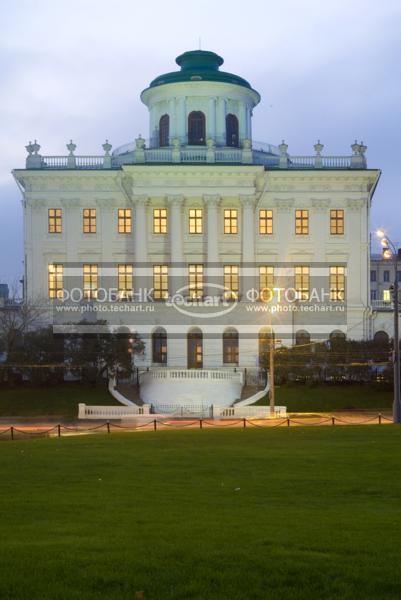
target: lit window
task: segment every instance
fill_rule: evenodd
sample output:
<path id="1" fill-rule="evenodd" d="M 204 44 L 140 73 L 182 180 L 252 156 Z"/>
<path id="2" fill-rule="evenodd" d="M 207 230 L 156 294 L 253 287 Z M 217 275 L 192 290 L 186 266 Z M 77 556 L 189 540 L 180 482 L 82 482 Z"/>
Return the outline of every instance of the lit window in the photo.
<path id="1" fill-rule="evenodd" d="M 133 295 L 133 264 L 118 264 L 118 296 L 120 300 L 132 299 Z"/>
<path id="2" fill-rule="evenodd" d="M 223 334 L 223 364 L 238 364 L 239 344 L 239 338 L 238 331 L 234 329 L 227 329 Z"/>
<path id="3" fill-rule="evenodd" d="M 98 286 L 98 264 L 83 264 L 83 284 L 84 282 L 83 291 L 83 295 L 86 300 L 91 300 L 97 298 Z"/>
<path id="4" fill-rule="evenodd" d="M 345 268 L 342 266 L 330 266 L 330 301 L 339 301 L 343 302 L 345 298 Z"/>
<path id="5" fill-rule="evenodd" d="M 330 235 L 340 235 L 344 234 L 344 210 L 335 209 L 330 211 Z"/>
<path id="6" fill-rule="evenodd" d="M 239 270 L 238 266 L 234 265 L 224 265 L 224 289 L 225 287 L 224 296 L 224 300 L 234 300 L 238 299 L 239 287 Z"/>
<path id="7" fill-rule="evenodd" d="M 51 299 L 63 299 L 64 275 L 64 266 L 61 264 L 48 264 L 48 297 Z"/>
<path id="8" fill-rule="evenodd" d="M 259 211 L 259 233 L 264 235 L 265 234 L 273 234 L 273 210 L 266 210 L 264 209 Z"/>
<path id="9" fill-rule="evenodd" d="M 273 294 L 272 290 L 274 286 L 274 268 L 271 266 L 259 266 L 259 278 L 260 300 L 267 302 L 271 300 Z"/>
<path id="10" fill-rule="evenodd" d="M 167 234 L 167 209 L 153 209 L 153 234 Z"/>
<path id="11" fill-rule="evenodd" d="M 203 296 L 203 264 L 193 264 L 188 266 L 189 280 L 189 295 L 191 299 L 201 299 Z"/>
<path id="12" fill-rule="evenodd" d="M 166 331 L 162 328 L 158 328 L 155 332 L 152 333 L 152 362 L 155 363 L 167 364 L 167 335 Z"/>
<path id="13" fill-rule="evenodd" d="M 308 300 L 309 296 L 309 286 L 310 270 L 308 266 L 295 266 L 295 288 L 298 300 Z"/>
<path id="14" fill-rule="evenodd" d="M 83 209 L 83 232 L 86 233 L 96 233 L 96 209 L 92 209 L 86 208 L 87 209 Z"/>
<path id="15" fill-rule="evenodd" d="M 123 234 L 132 233 L 132 213 L 131 209 L 121 208 L 123 209 L 118 209 L 118 232 Z"/>
<path id="16" fill-rule="evenodd" d="M 203 230 L 203 210 L 199 208 L 200 209 L 189 209 L 189 234 L 202 234 Z"/>
<path id="17" fill-rule="evenodd" d="M 295 233 L 298 235 L 309 235 L 309 210 L 295 210 Z"/>
<path id="18" fill-rule="evenodd" d="M 238 211 L 235 209 L 224 209 L 224 234 L 238 234 Z"/>
<path id="19" fill-rule="evenodd" d="M 49 208 L 48 211 L 48 233 L 62 233 L 62 208 Z"/>
<path id="20" fill-rule="evenodd" d="M 390 302 L 391 300 L 391 295 L 390 290 L 383 290 L 383 301 L 386 302 Z"/>
<path id="21" fill-rule="evenodd" d="M 165 265 L 153 265 L 153 286 L 154 290 L 153 292 L 153 296 L 155 300 L 168 299 L 168 267 Z"/>

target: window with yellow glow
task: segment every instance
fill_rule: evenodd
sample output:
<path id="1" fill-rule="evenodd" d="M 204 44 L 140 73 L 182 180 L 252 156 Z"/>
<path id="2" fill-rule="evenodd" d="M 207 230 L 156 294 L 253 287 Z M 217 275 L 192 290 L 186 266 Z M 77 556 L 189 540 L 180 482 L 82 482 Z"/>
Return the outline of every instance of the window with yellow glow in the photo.
<path id="1" fill-rule="evenodd" d="M 48 211 L 48 233 L 62 233 L 62 208 L 49 208 Z"/>
<path id="2" fill-rule="evenodd" d="M 126 209 L 127 208 L 118 209 L 118 232 L 122 234 L 132 233 L 132 211 L 130 208 Z"/>
<path id="3" fill-rule="evenodd" d="M 343 302 L 345 298 L 345 267 L 341 266 L 330 266 L 330 300 L 332 301 Z"/>
<path id="4" fill-rule="evenodd" d="M 118 296 L 120 300 L 132 299 L 133 295 L 133 264 L 118 264 Z"/>
<path id="5" fill-rule="evenodd" d="M 168 299 L 168 269 L 167 265 L 153 265 L 153 286 L 154 290 L 153 292 L 153 296 L 155 300 Z"/>
<path id="6" fill-rule="evenodd" d="M 344 234 L 344 210 L 340 209 L 334 209 L 330 211 L 330 235 L 340 235 Z"/>
<path id="7" fill-rule="evenodd" d="M 295 233 L 298 235 L 309 235 L 309 210 L 297 209 L 295 212 Z"/>
<path id="8" fill-rule="evenodd" d="M 96 233 L 97 226 L 96 221 L 96 209 L 92 208 L 87 208 L 83 209 L 83 233 Z"/>
<path id="9" fill-rule="evenodd" d="M 153 209 L 153 234 L 167 234 L 167 209 Z"/>
<path id="10" fill-rule="evenodd" d="M 83 264 L 83 295 L 86 300 L 91 300 L 97 298 L 98 288 L 98 264 Z"/>
<path id="11" fill-rule="evenodd" d="M 390 290 L 383 290 L 383 301 L 386 302 L 390 302 L 391 300 L 391 295 Z"/>
<path id="12" fill-rule="evenodd" d="M 188 266 L 189 289 L 189 295 L 191 299 L 202 299 L 204 291 L 203 282 L 203 264 L 192 264 Z"/>
<path id="13" fill-rule="evenodd" d="M 295 288 L 298 300 L 308 300 L 309 296 L 310 286 L 310 270 L 309 266 L 295 266 Z"/>
<path id="14" fill-rule="evenodd" d="M 224 234 L 238 234 L 238 211 L 235 209 L 224 209 Z"/>
<path id="15" fill-rule="evenodd" d="M 200 207 L 195 209 L 189 209 L 189 234 L 202 234 L 203 230 L 203 211 Z"/>
<path id="16" fill-rule="evenodd" d="M 48 297 L 51 299 L 63 299 L 64 277 L 64 264 L 48 264 Z"/>
<path id="17" fill-rule="evenodd" d="M 259 266 L 259 281 L 260 299 L 266 302 L 271 299 L 273 294 L 272 290 L 274 286 L 274 267 L 270 266 Z"/>
<path id="18" fill-rule="evenodd" d="M 263 235 L 267 234 L 269 235 L 273 234 L 273 210 L 268 210 L 263 209 L 259 211 L 259 233 Z"/>
<path id="19" fill-rule="evenodd" d="M 234 300 L 238 299 L 239 287 L 239 267 L 236 265 L 224 265 L 224 289 L 225 287 L 224 298 L 227 300 Z"/>

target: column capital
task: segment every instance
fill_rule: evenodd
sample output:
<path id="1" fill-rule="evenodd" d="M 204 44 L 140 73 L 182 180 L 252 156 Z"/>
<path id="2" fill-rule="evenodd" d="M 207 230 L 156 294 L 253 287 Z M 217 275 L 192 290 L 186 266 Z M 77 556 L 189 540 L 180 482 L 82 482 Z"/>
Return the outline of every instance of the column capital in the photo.
<path id="1" fill-rule="evenodd" d="M 147 206 L 149 203 L 149 198 L 147 195 L 141 194 L 143 195 L 133 195 L 132 200 L 133 204 L 137 206 Z"/>
<path id="2" fill-rule="evenodd" d="M 216 208 L 219 206 L 220 202 L 220 196 L 215 194 L 214 195 L 204 194 L 203 197 L 204 203 L 209 207 Z"/>
<path id="3" fill-rule="evenodd" d="M 175 206 L 180 207 L 183 205 L 184 201 L 184 196 L 182 195 L 167 195 L 167 201 L 169 205 L 174 207 Z"/>
<path id="4" fill-rule="evenodd" d="M 243 207 L 254 208 L 256 202 L 256 198 L 254 194 L 250 194 L 252 195 L 240 195 L 239 198 L 241 203 Z"/>

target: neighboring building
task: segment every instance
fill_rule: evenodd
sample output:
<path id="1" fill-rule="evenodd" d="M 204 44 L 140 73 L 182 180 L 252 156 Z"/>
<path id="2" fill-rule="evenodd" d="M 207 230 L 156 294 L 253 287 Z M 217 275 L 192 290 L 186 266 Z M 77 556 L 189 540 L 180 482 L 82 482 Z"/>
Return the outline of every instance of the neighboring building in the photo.
<path id="1" fill-rule="evenodd" d="M 392 338 L 393 334 L 394 324 L 392 293 L 390 288 L 393 284 L 395 279 L 395 269 L 393 260 L 386 259 L 380 254 L 376 254 L 372 253 L 370 265 L 370 293 L 372 312 L 372 335 L 384 339 L 385 337 Z M 401 266 L 397 271 L 397 281 L 401 284 Z"/>
<path id="2" fill-rule="evenodd" d="M 3 306 L 8 302 L 9 298 L 9 288 L 8 284 L 4 283 L 0 283 L 0 306 Z"/>
<path id="3" fill-rule="evenodd" d="M 131 313 L 131 321 L 120 314 L 107 313 L 107 319 L 116 324 L 127 323 L 145 338 L 146 353 L 136 362 L 144 367 L 217 368 L 256 367 L 270 329 L 286 343 L 320 339 L 341 333 L 355 339 L 367 339 L 371 333 L 369 263 L 369 209 L 381 171 L 367 168 L 365 156 L 366 146 L 354 142 L 350 156 L 323 156 L 323 144 L 316 143 L 314 156 L 291 156 L 284 141 L 278 147 L 252 141 L 252 114 L 261 97 L 243 78 L 218 70 L 224 60 L 212 52 L 190 51 L 176 58 L 182 70 L 157 77 L 140 95 L 149 110 L 149 142 L 140 137 L 110 154 L 111 146 L 106 140 L 103 156 L 77 156 L 75 143 L 68 144 L 69 156 L 41 156 L 38 143 L 29 143 L 26 169 L 15 169 L 14 176 L 24 191 L 26 282 L 26 297 L 32 299 L 47 297 L 57 302 L 63 289 L 80 284 L 86 303 L 97 303 L 100 287 L 114 287 L 116 299 L 134 299 L 143 312 Z M 265 313 L 248 290 L 272 289 L 281 278 L 296 289 L 298 304 L 308 297 L 315 275 L 329 292 L 327 305 L 348 309 L 342 319 L 317 317 L 288 311 L 277 314 Z M 219 290 L 219 300 L 240 301 L 215 320 L 201 300 Z M 179 312 L 161 301 L 186 285 L 184 297 L 200 307 Z M 151 303 L 134 296 L 142 287 L 153 288 L 153 311 L 143 316 Z"/>

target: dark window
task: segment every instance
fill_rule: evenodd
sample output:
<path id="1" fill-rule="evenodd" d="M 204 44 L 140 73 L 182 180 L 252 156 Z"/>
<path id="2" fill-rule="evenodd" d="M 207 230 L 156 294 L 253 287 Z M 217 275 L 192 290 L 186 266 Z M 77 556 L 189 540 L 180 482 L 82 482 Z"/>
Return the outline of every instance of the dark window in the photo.
<path id="1" fill-rule="evenodd" d="M 237 147 L 239 146 L 239 131 L 238 120 L 236 116 L 232 114 L 228 114 L 226 117 L 226 146 Z"/>
<path id="2" fill-rule="evenodd" d="M 371 300 L 376 300 L 377 298 L 377 291 L 375 290 L 371 290 L 370 294 L 371 298 Z"/>
<path id="3" fill-rule="evenodd" d="M 387 270 L 385 270 L 383 274 L 383 281 L 385 282 L 389 282 L 390 280 L 390 272 Z"/>
<path id="4" fill-rule="evenodd" d="M 159 328 L 154 332 L 152 334 L 152 362 L 156 363 L 167 364 L 167 333 L 163 328 Z"/>
<path id="5" fill-rule="evenodd" d="M 169 115 L 165 114 L 160 118 L 159 125 L 159 146 L 161 147 L 170 145 L 169 144 Z"/>
<path id="6" fill-rule="evenodd" d="M 370 281 L 372 282 L 376 282 L 376 271 L 372 270 L 370 272 Z"/>
<path id="7" fill-rule="evenodd" d="M 205 118 L 204 114 L 200 111 L 194 111 L 189 114 L 188 119 L 188 145 L 206 145 L 205 132 Z"/>

